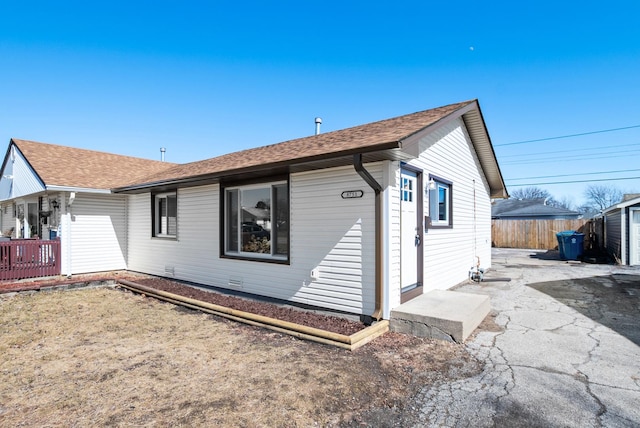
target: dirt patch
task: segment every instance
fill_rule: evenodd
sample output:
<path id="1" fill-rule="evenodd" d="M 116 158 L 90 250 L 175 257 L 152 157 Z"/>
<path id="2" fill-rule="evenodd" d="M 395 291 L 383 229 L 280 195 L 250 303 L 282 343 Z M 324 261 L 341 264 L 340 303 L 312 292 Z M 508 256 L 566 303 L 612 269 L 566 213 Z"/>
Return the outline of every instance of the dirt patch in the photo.
<path id="1" fill-rule="evenodd" d="M 0 425 L 5 426 L 213 426 L 396 426 L 411 425 L 415 414 L 413 397 L 419 388 L 433 383 L 474 375 L 481 367 L 460 345 L 390 333 L 352 352 L 241 324 L 108 287 L 59 292 L 0 295 Z"/>
<path id="2" fill-rule="evenodd" d="M 493 332 L 495 333 L 504 331 L 504 327 L 496 323 L 496 320 L 498 313 L 494 311 L 491 311 L 480 324 L 474 334 L 476 334 L 481 331 Z"/>

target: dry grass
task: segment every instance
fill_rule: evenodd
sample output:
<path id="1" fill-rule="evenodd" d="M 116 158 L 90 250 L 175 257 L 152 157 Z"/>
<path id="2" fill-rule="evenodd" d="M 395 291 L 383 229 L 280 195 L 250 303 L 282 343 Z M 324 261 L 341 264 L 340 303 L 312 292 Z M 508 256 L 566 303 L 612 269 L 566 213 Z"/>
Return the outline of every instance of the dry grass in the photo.
<path id="1" fill-rule="evenodd" d="M 458 345 L 397 336 L 397 346 L 389 347 L 389 340 L 365 346 L 362 351 L 350 352 L 231 322 L 140 296 L 108 288 L 99 288 L 62 292 L 38 293 L 0 296 L 0 426 L 235 426 L 252 427 L 275 426 L 329 426 L 361 423 L 375 425 L 385 419 L 396 421 L 411 417 L 404 404 L 418 385 L 449 377 L 473 374 L 479 367 Z"/>

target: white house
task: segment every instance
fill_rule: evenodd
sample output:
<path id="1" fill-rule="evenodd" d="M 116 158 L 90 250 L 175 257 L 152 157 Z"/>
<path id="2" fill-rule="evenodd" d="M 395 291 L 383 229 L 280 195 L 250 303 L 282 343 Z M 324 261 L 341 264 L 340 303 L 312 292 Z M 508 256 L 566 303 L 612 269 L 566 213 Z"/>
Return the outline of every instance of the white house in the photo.
<path id="1" fill-rule="evenodd" d="M 605 246 L 608 252 L 622 265 L 640 265 L 640 195 L 625 195 L 623 201 L 610 207 L 603 211 L 605 234 Z"/>
<path id="2" fill-rule="evenodd" d="M 60 237 L 61 248 L 60 273 L 64 275 L 126 269 L 126 214 L 127 196 L 113 194 L 110 189 L 138 178 L 163 170 L 172 165 L 167 163 L 63 146 L 11 139 L 2 166 L 2 174 L 0 180 L 0 230 L 4 236 L 14 239 L 27 239 L 37 237 L 44 239 Z"/>
<path id="3" fill-rule="evenodd" d="M 106 267 L 90 253 L 76 271 L 75 247 L 84 241 L 118 243 L 121 259 L 107 269 L 121 268 L 361 315 L 365 319 L 388 319 L 393 308 L 427 290 L 447 289 L 467 279 L 471 266 L 491 267 L 491 199 L 508 196 L 477 100 L 472 100 L 351 128 L 265 146 L 182 165 L 152 164 L 156 170 L 145 176 L 127 176 L 128 182 L 111 185 L 105 193 L 93 194 L 84 212 L 119 220 L 110 237 L 103 233 L 103 223 L 92 225 L 88 215 L 85 228 L 70 229 L 71 273 L 102 270 Z M 60 195 L 61 224 L 72 223 L 83 192 L 65 188 Z M 64 208 L 71 190 L 77 196 L 66 221 Z M 106 174 L 124 176 L 117 160 Z M 4 191 L 0 200 L 3 206 L 17 200 Z M 119 215 L 107 211 L 116 204 Z M 9 175 L 6 158 L 3 175 Z M 9 185 L 2 180 L 0 190 Z"/>

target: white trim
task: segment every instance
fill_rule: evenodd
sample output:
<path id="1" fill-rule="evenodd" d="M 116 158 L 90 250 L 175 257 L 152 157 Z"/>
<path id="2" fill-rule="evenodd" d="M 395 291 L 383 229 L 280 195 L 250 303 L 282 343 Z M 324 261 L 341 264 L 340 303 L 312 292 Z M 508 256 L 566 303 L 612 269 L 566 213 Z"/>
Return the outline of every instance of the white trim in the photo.
<path id="1" fill-rule="evenodd" d="M 55 192 L 61 191 L 76 192 L 91 193 L 108 194 L 112 193 L 110 189 L 103 189 L 87 188 L 81 187 L 65 186 L 51 185 L 47 185 L 46 188 L 47 191 L 57 191 Z"/>
<path id="2" fill-rule="evenodd" d="M 633 218 L 635 212 L 640 212 L 640 207 L 634 208 L 629 208 L 629 238 L 628 242 L 629 248 L 629 256 L 628 265 L 634 265 L 635 261 L 639 259 L 637 252 L 637 243 L 636 241 L 640 240 L 640 236 L 635 236 L 633 224 L 634 226 Z"/>
<path id="3" fill-rule="evenodd" d="M 618 209 L 622 209 L 636 204 L 640 204 L 640 197 L 630 199 L 626 201 L 613 205 L 605 210 L 601 213 L 605 214 L 609 212 L 614 211 Z"/>
<path id="4" fill-rule="evenodd" d="M 623 265 L 628 265 L 629 261 L 627 257 L 627 245 L 628 241 L 627 236 L 627 221 L 626 210 L 622 208 L 621 213 L 621 219 L 620 217 L 621 225 L 621 240 L 620 244 L 621 252 L 620 257 Z"/>

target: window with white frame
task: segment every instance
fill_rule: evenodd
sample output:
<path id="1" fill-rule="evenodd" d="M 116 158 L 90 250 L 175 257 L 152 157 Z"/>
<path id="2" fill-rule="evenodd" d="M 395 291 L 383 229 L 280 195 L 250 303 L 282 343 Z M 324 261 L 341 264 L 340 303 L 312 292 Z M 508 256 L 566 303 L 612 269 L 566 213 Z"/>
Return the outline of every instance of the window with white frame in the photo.
<path id="1" fill-rule="evenodd" d="M 289 188 L 287 180 L 274 182 L 228 187 L 224 189 L 223 209 L 224 217 L 223 238 L 224 236 L 223 251 L 224 256 L 281 261 L 287 261 L 289 254 Z"/>
<path id="2" fill-rule="evenodd" d="M 431 227 L 452 227 L 452 183 L 434 176 L 430 176 L 429 183 L 429 214 Z"/>
<path id="3" fill-rule="evenodd" d="M 162 237 L 173 238 L 177 237 L 177 194 L 174 190 L 173 192 L 159 193 L 153 195 L 153 217 L 154 221 L 153 228 L 153 236 L 158 237 Z"/>

